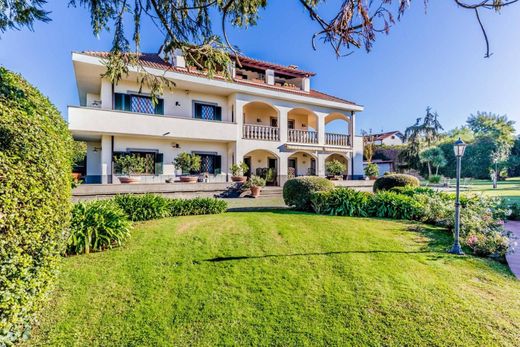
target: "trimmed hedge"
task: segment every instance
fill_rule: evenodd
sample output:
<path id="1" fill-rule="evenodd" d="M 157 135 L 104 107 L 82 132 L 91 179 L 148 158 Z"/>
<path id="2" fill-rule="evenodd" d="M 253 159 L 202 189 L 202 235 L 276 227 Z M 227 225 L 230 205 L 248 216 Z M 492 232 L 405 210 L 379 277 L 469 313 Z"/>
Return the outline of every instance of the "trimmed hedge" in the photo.
<path id="1" fill-rule="evenodd" d="M 293 207 L 297 210 L 306 211 L 312 211 L 312 206 L 311 197 L 313 193 L 320 191 L 326 191 L 333 190 L 335 187 L 333 183 L 325 178 L 313 176 L 309 176 L 305 177 L 300 177 L 288 180 L 283 187 L 283 197 L 286 205 Z"/>
<path id="2" fill-rule="evenodd" d="M 392 174 L 390 175 L 386 175 L 379 178 L 374 182 L 373 191 L 376 192 L 382 190 L 389 190 L 396 187 L 406 187 L 404 186 L 418 187 L 420 184 L 419 180 L 415 177 L 410 175 L 402 174 Z"/>
<path id="3" fill-rule="evenodd" d="M 0 345 L 8 345 L 22 337 L 28 337 L 32 317 L 42 306 L 42 302 L 55 277 L 60 255 L 64 250 L 70 218 L 71 160 L 72 139 L 65 122 L 56 108 L 43 95 L 20 76 L 0 67 Z"/>
<path id="4" fill-rule="evenodd" d="M 192 199 L 170 199 L 169 205 L 170 209 L 170 216 L 204 215 L 205 214 L 219 214 L 225 212 L 227 209 L 227 202 L 223 200 L 212 198 L 194 198 Z"/>
<path id="5" fill-rule="evenodd" d="M 99 201 L 81 202 L 75 204 L 72 211 L 71 232 L 68 240 L 67 249 L 67 254 L 73 254 L 90 253 L 90 251 L 99 251 L 116 246 L 121 246 L 130 236 L 131 223 L 124 211 L 114 200 L 97 200 Z"/>

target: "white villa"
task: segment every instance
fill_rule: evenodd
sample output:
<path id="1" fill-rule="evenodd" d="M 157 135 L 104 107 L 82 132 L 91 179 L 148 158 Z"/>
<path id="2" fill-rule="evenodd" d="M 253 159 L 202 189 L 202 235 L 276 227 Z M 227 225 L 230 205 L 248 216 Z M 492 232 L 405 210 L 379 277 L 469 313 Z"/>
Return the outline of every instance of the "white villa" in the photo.
<path id="1" fill-rule="evenodd" d="M 87 156 L 84 175 L 85 183 L 119 183 L 112 159 L 122 153 L 133 153 L 146 157 L 149 163 L 141 182 L 159 183 L 171 178 L 175 179 L 180 173 L 171 162 L 181 152 L 196 153 L 202 157 L 201 178 L 209 182 L 229 182 L 231 164 L 243 161 L 250 167 L 248 174 L 258 174 L 269 168 L 276 172 L 272 185 L 280 185 L 293 175 L 326 175 L 325 162 L 336 159 L 346 164 L 345 179 L 363 179 L 362 138 L 354 136 L 356 113 L 363 111 L 363 107 L 352 102 L 311 89 L 314 73 L 301 70 L 294 66 L 285 66 L 240 56 L 241 66 L 232 67 L 232 80 L 216 76 L 211 80 L 201 72 L 186 66 L 184 58 L 179 54 L 169 61 L 162 59 L 160 54 L 142 54 L 139 59 L 148 72 L 166 77 L 176 84 L 165 92 L 154 107 L 148 90 L 139 91 L 137 70 L 130 69 L 130 74 L 114 86 L 101 76 L 105 70 L 102 60 L 108 54 L 103 52 L 72 53 L 72 57 L 81 106 L 69 106 L 68 111 L 69 127 L 75 139 L 87 142 Z"/>

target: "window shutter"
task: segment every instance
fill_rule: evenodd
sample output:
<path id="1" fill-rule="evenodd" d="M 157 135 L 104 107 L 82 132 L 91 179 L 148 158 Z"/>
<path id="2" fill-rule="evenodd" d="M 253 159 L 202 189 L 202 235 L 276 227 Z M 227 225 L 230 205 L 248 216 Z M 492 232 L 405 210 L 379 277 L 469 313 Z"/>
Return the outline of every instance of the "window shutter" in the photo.
<path id="1" fill-rule="evenodd" d="M 131 111 L 131 100 L 132 96 L 128 94 L 123 94 L 124 99 L 123 106 L 123 110 L 127 111 Z"/>
<path id="2" fill-rule="evenodd" d="M 120 93 L 115 93 L 114 98 L 114 102 L 115 106 L 114 109 L 117 110 L 123 110 L 123 95 Z"/>
<path id="3" fill-rule="evenodd" d="M 222 157 L 217 155 L 218 156 L 214 156 L 214 174 L 220 174 L 221 172 L 221 167 Z"/>
<path id="4" fill-rule="evenodd" d="M 215 109 L 215 120 L 220 121 L 222 120 L 222 108 L 220 106 L 216 106 Z"/>
<path id="5" fill-rule="evenodd" d="M 159 99 L 158 98 L 157 103 L 155 106 L 155 114 L 164 115 L 164 101 L 163 99 Z"/>
<path id="6" fill-rule="evenodd" d="M 194 105 L 194 118 L 202 119 L 202 104 L 196 103 Z"/>
<path id="7" fill-rule="evenodd" d="M 156 153 L 155 158 L 155 175 L 162 175 L 163 173 L 163 153 Z"/>

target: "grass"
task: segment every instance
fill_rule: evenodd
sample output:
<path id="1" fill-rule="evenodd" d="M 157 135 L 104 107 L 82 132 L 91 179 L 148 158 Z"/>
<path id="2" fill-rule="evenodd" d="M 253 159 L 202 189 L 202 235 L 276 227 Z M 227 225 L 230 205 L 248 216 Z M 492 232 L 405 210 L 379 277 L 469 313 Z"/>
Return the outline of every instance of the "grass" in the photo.
<path id="1" fill-rule="evenodd" d="M 129 243 L 124 247 L 104 252 L 66 258 L 57 288 L 28 345 L 34 346 L 158 346 L 273 345 L 294 346 L 315 345 L 446 345 L 515 346 L 520 340 L 520 284 L 503 264 L 470 256 L 458 257 L 445 253 L 452 239 L 443 231 L 431 228 L 420 231 L 410 223 L 373 219 L 322 216 L 285 211 L 272 211 L 172 218 L 138 224 Z"/>
<path id="2" fill-rule="evenodd" d="M 472 181 L 470 187 L 470 191 L 477 192 L 481 192 L 486 195 L 493 196 L 497 196 L 505 198 L 508 202 L 513 203 L 515 202 L 520 203 L 520 177 L 515 178 L 511 178 L 504 181 L 499 181 L 497 189 L 493 189 L 492 181 L 488 180 L 478 180 Z"/>

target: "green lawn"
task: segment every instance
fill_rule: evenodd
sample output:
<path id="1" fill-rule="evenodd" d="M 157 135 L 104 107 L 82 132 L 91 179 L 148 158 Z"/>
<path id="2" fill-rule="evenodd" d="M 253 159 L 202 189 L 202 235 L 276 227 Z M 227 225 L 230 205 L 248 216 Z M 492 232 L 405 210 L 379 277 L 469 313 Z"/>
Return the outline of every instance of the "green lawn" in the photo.
<path id="1" fill-rule="evenodd" d="M 499 196 L 505 198 L 510 202 L 516 202 L 520 203 L 520 178 L 511 178 L 504 181 L 498 182 L 498 188 L 493 190 L 492 181 L 488 180 L 473 180 L 470 186 L 470 190 L 474 192 L 481 192 L 486 195 L 493 196 Z"/>
<path id="2" fill-rule="evenodd" d="M 271 211 L 171 218 L 139 224 L 125 247 L 100 253 L 71 257 L 65 260 L 58 287 L 28 345 L 63 346 L 156 346 L 277 345 L 288 346 L 317 345 L 431 345 L 516 346 L 520 340 L 520 281 L 515 280 L 505 265 L 471 256 L 458 257 L 444 253 L 451 239 L 443 230 L 427 229 L 420 232 L 409 223 L 372 219 L 322 216 L 285 211 Z"/>

